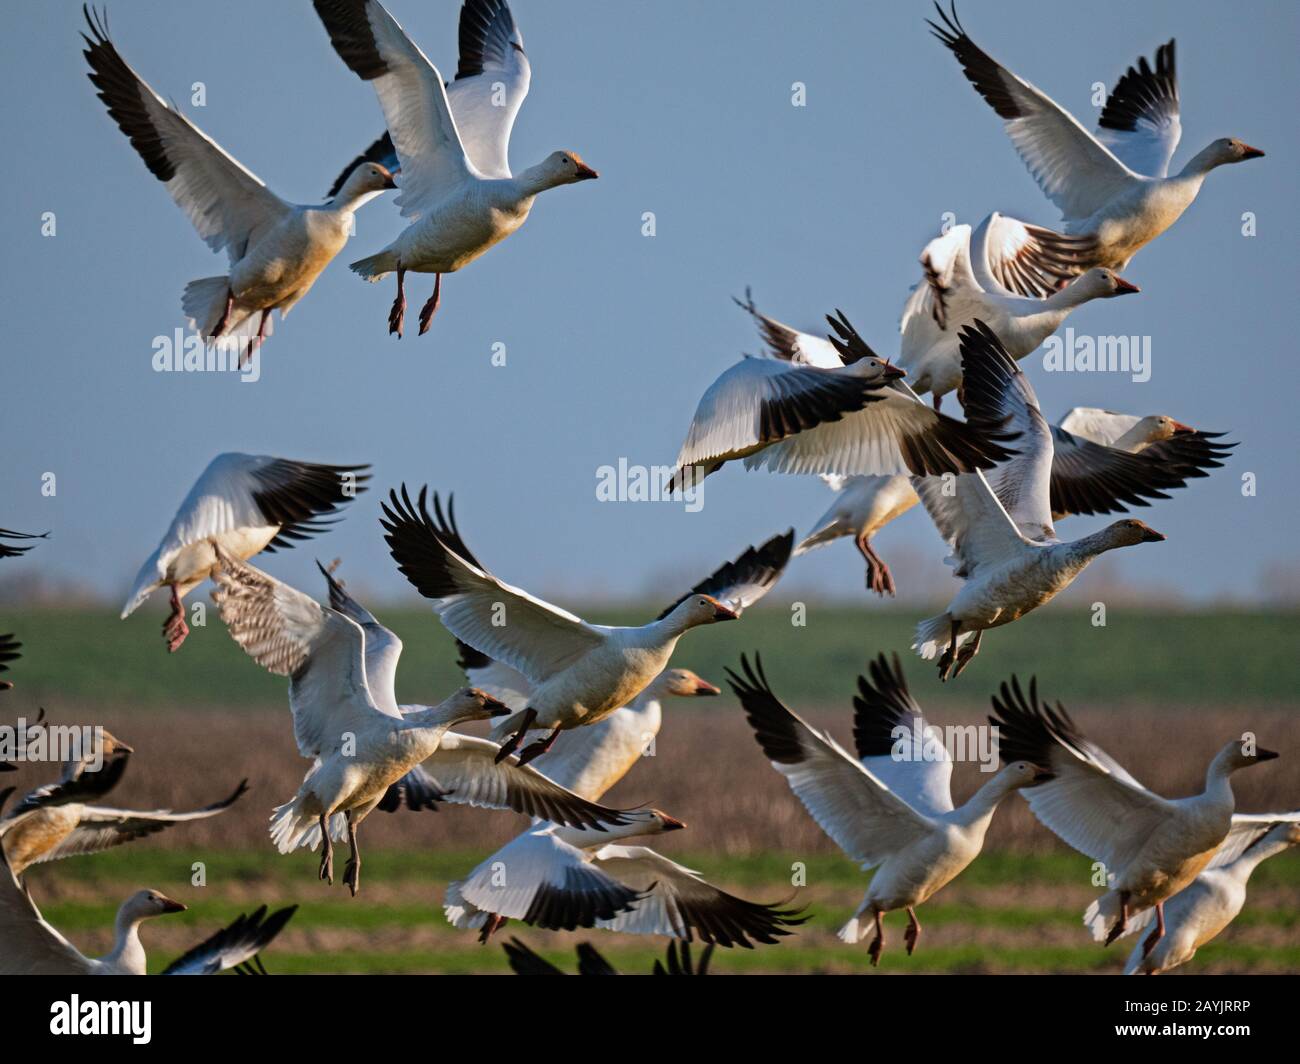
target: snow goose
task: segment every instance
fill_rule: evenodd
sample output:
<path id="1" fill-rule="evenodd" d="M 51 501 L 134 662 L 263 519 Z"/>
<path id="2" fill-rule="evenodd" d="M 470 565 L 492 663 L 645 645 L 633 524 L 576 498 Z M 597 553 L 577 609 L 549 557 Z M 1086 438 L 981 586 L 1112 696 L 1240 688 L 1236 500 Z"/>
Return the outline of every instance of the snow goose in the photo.
<path id="1" fill-rule="evenodd" d="M 1151 457 L 1189 477 L 1205 476 L 1208 469 L 1221 467 L 1222 461 L 1237 444 L 1216 442 L 1225 434 L 1197 430 L 1167 415 L 1128 415 L 1097 408 L 1075 407 L 1056 424 L 1058 429 L 1097 444 Z"/>
<path id="2" fill-rule="evenodd" d="M 907 372 L 910 385 L 919 393 L 931 392 L 936 410 L 943 396 L 961 386 L 961 361 L 958 338 L 960 327 L 976 319 L 984 320 L 999 337 L 1011 358 L 1021 359 L 1033 352 L 1058 328 L 1075 308 L 1097 298 L 1113 298 L 1140 290 L 1105 267 L 1094 267 L 1045 298 L 1017 294 L 997 281 L 995 270 L 988 270 L 982 283 L 971 262 L 971 226 L 956 225 L 927 244 L 920 257 L 924 275 L 905 305 L 900 325 L 902 340 L 898 364 Z"/>
<path id="3" fill-rule="evenodd" d="M 282 854 L 324 843 L 319 878 L 333 883 L 332 838 L 346 837 L 352 852 L 343 878 L 354 896 L 358 890 L 360 861 L 356 838 L 359 824 L 379 803 L 389 786 L 425 761 L 448 789 L 445 800 L 492 808 L 507 808 L 597 830 L 625 821 L 622 813 L 588 802 L 515 763 L 499 764 L 499 746 L 485 739 L 448 734 L 452 725 L 509 713 L 507 707 L 479 690 L 464 688 L 436 707 L 397 707 L 391 686 L 401 642 L 368 647 L 367 628 L 340 610 L 322 607 L 309 596 L 218 550 L 215 599 L 233 638 L 256 662 L 274 674 L 291 676 L 289 697 L 298 749 L 313 765 L 293 799 L 275 809 L 270 834 Z M 376 688 L 370 687 L 371 663 L 376 661 Z"/>
<path id="4" fill-rule="evenodd" d="M 2 541 L 19 541 L 48 538 L 49 532 L 38 534 L 29 534 L 0 528 L 0 559 L 18 556 L 32 549 L 37 544 L 29 544 L 21 546 L 12 546 Z"/>
<path id="5" fill-rule="evenodd" d="M 1154 71 L 1144 57 L 1120 79 L 1102 111 L 1099 133 L 1090 135 L 1076 119 L 1038 89 L 1001 66 L 972 41 L 958 22 L 954 5 L 949 15 L 935 4 L 943 25 L 929 23 L 936 37 L 954 53 L 969 81 L 1004 121 L 1007 134 L 1040 188 L 1062 212 L 1067 236 L 1092 238 L 1092 245 L 1081 261 L 1081 267 L 1103 266 L 1122 271 L 1136 252 L 1171 226 L 1193 202 L 1207 174 L 1219 166 L 1260 157 L 1265 153 L 1234 138 L 1215 139 L 1173 176 L 1167 176 L 1169 163 L 1181 135 L 1174 40 L 1158 48 Z"/>
<path id="6" fill-rule="evenodd" d="M 757 654 L 753 665 L 742 655 L 741 674 L 728 669 L 730 685 L 739 698 L 764 753 L 824 832 L 864 870 L 876 869 L 861 906 L 838 933 L 843 942 L 857 943 L 874 927 L 869 953 L 873 967 L 878 965 L 884 947 L 883 916 L 889 911 L 906 910 L 910 920 L 905 939 L 909 956 L 915 949 L 922 929 L 914 910 L 959 874 L 980 854 L 987 829 L 998 805 L 1013 790 L 1039 785 L 1048 777 L 1033 759 L 1014 760 L 981 786 L 962 807 L 954 807 L 950 787 L 953 762 L 937 732 L 929 728 L 909 691 L 896 655 L 891 663 L 882 654 L 869 665 L 870 680 L 861 675 L 853 702 L 856 760 L 827 733 L 815 730 L 781 702 L 772 691 Z"/>
<path id="7" fill-rule="evenodd" d="M 907 475 L 846 477 L 832 474 L 822 478 L 836 495 L 834 503 L 817 521 L 795 550 L 797 556 L 846 536 L 852 537 L 867 566 L 866 585 L 869 590 L 883 596 L 896 594 L 895 582 L 887 565 L 872 546 L 871 539 L 881 528 L 916 505 L 920 501 Z"/>
<path id="8" fill-rule="evenodd" d="M 134 811 L 109 807 L 95 803 L 118 783 L 128 762 L 125 757 L 114 757 L 102 770 L 65 774 L 60 783 L 42 786 L 29 793 L 0 821 L 0 843 L 14 876 L 21 876 L 31 865 L 102 851 L 189 822 L 211 818 L 225 811 L 247 791 L 247 780 L 243 782 L 225 799 L 192 811 L 178 813 L 171 810 Z"/>
<path id="9" fill-rule="evenodd" d="M 19 651 L 23 644 L 15 638 L 15 633 L 0 634 L 0 673 L 9 671 L 11 663 L 23 657 Z M 0 680 L 0 691 L 13 689 L 13 682 L 8 680 Z"/>
<path id="10" fill-rule="evenodd" d="M 92 36 L 83 35 L 91 80 L 112 117 L 152 173 L 160 180 L 211 250 L 228 252 L 230 273 L 188 282 L 181 301 L 190 326 L 208 342 L 229 338 L 237 347 L 241 361 L 270 334 L 272 310 L 279 309 L 282 318 L 308 291 L 345 244 L 354 225 L 354 212 L 386 189 L 396 188 L 390 171 L 373 161 L 355 168 L 338 192 L 322 206 L 300 206 L 283 200 L 162 98 L 124 61 L 109 38 L 106 19 L 82 7 Z"/>
<path id="11" fill-rule="evenodd" d="M 806 919 L 796 911 L 740 899 L 709 884 L 701 876 L 646 847 L 614 844 L 608 840 L 684 829 L 684 823 L 654 809 L 627 814 L 630 822 L 603 833 L 544 824 L 514 839 L 474 869 L 466 878 L 448 885 L 444 906 L 447 918 L 455 927 L 479 929 L 482 943 L 511 918 L 552 930 L 593 927 L 631 934 L 666 935 L 689 941 L 695 937 L 718 946 L 752 948 L 754 942 L 772 944 Z"/>
<path id="12" fill-rule="evenodd" d="M 914 478 L 913 485 L 930 516 L 955 553 L 947 560 L 964 584 L 944 612 L 919 623 L 913 648 L 926 660 L 940 655 L 938 666 L 941 680 L 960 674 L 978 652 L 983 630 L 1011 623 L 1057 596 L 1102 552 L 1166 538 L 1136 519 L 1121 520 L 1072 543 L 1058 540 L 1052 521 L 1054 470 L 1053 434 L 1042 415 L 1029 382 L 982 320 L 961 330 L 967 420 L 1016 432 L 1018 453 L 986 478 L 981 472 L 956 477 L 952 484 L 943 477 Z M 1136 490 L 1150 471 L 1141 456 L 1087 444 L 1069 477 L 1079 473 Z M 981 352 L 978 365 L 990 369 L 972 376 L 970 355 Z"/>
<path id="13" fill-rule="evenodd" d="M 563 730 L 594 724 L 626 705 L 666 668 L 679 639 L 686 631 L 699 626 L 738 618 L 737 611 L 709 593 L 686 594 L 666 615 L 640 627 L 596 626 L 496 579 L 474 556 L 459 534 L 452 510 L 444 517 L 438 496 L 434 495 L 435 520 L 426 507 L 427 487 L 413 504 L 404 484 L 383 506 L 386 539 L 398 567 L 420 594 L 431 600 L 440 620 L 458 639 L 521 673 L 532 686 L 526 708 L 503 719 L 493 732 L 494 738 L 507 738 L 498 757 L 512 755 L 529 729 L 547 729 L 548 736 L 521 751 L 520 764 L 548 751 Z"/>
<path id="14" fill-rule="evenodd" d="M 1148 790 L 1107 753 L 1086 738 L 1059 702 L 1052 708 L 1039 700 L 1035 679 L 1031 679 L 1027 697 L 1015 676 L 992 700 L 994 712 L 988 720 L 1000 730 L 1000 754 L 1005 761 L 1028 759 L 1051 770 L 1053 779 L 1025 794 L 1033 815 L 1071 847 L 1104 865 L 1110 890 L 1089 906 L 1083 920 L 1096 939 L 1108 945 L 1125 932 L 1132 916 L 1154 906 L 1157 925 L 1144 942 L 1143 952 L 1148 954 L 1165 933 L 1164 901 L 1190 884 L 1211 861 L 1234 827 L 1234 797 L 1229 778 L 1233 772 L 1278 757 L 1276 753 L 1254 746 L 1253 736 L 1228 741 L 1210 762 L 1202 794 L 1171 801 Z"/>
<path id="15" fill-rule="evenodd" d="M 1273 817 L 1265 815 L 1250 818 L 1258 826 L 1248 846 L 1231 860 L 1221 861 L 1222 845 L 1210 864 L 1191 884 L 1165 902 L 1165 935 L 1147 952 L 1144 944 L 1136 944 L 1126 964 L 1125 974 L 1160 974 L 1191 961 L 1199 948 L 1220 934 L 1240 913 L 1246 901 L 1246 889 L 1250 876 L 1259 864 L 1300 844 L 1300 812 L 1292 812 Z M 1151 923 L 1151 909 L 1130 921 L 1129 934 Z M 1234 814 L 1234 831 L 1240 817 Z"/>
<path id="16" fill-rule="evenodd" d="M 261 552 L 283 549 L 326 529 L 332 522 L 326 518 L 365 489 L 368 465 L 331 466 L 266 456 L 230 452 L 213 459 L 183 501 L 157 549 L 143 564 L 120 617 L 127 618 L 157 589 L 169 586 L 171 611 L 162 628 L 170 652 L 176 651 L 189 633 L 180 600 L 214 571 L 218 547 L 243 561 Z"/>
<path id="17" fill-rule="evenodd" d="M 537 165 L 512 176 L 508 161 L 508 144 L 513 123 L 529 87 L 531 71 L 512 13 L 505 0 L 466 0 L 460 19 L 460 63 L 455 82 L 448 88 L 438 71 L 378 0 L 313 0 L 338 55 L 361 79 L 373 82 L 400 167 L 400 193 L 395 202 L 412 224 L 386 249 L 351 264 L 352 270 L 373 283 L 396 271 L 398 292 L 389 317 L 389 331 L 401 337 L 405 312 L 404 277 L 407 271 L 436 274 L 433 293 L 420 312 L 420 334 L 426 332 L 440 302 L 441 275 L 459 270 L 524 225 L 539 192 L 599 176 L 573 152 L 557 150 Z"/>
<path id="18" fill-rule="evenodd" d="M 828 337 L 841 362 L 837 367 L 820 366 L 822 348 L 777 349 L 775 358 L 746 357 L 719 376 L 701 398 L 678 457 L 670 489 L 688 480 L 697 482 L 730 460 L 743 458 L 747 469 L 766 468 L 773 472 L 893 475 L 905 473 L 940 475 L 987 468 L 1009 455 L 1000 438 L 929 409 L 901 379 L 904 372 L 877 357 L 842 314 L 826 318 L 836 335 Z"/>
<path id="19" fill-rule="evenodd" d="M 692 959 L 689 942 L 679 942 L 675 939 L 670 941 L 664 962 L 655 960 L 652 975 L 706 975 L 715 946 L 711 944 L 706 946 L 697 961 Z M 512 970 L 518 975 L 564 975 L 560 969 L 546 960 L 517 938 L 513 938 L 502 944 Z M 616 975 L 620 974 L 593 946 L 584 942 L 576 947 L 578 962 L 578 975 Z"/>

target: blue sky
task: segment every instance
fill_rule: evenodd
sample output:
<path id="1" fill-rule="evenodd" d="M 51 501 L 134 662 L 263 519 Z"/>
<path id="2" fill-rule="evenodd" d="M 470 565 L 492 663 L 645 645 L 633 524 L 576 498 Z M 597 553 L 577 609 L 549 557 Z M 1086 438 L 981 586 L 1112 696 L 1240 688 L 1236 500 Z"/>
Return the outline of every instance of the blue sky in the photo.
<path id="1" fill-rule="evenodd" d="M 803 532 L 831 500 L 820 481 L 727 469 L 707 482 L 705 508 L 596 501 L 596 468 L 609 463 L 671 463 L 702 389 L 757 338 L 730 298 L 751 284 L 764 310 L 806 328 L 840 306 L 881 354 L 896 352 L 898 312 L 920 272 L 915 259 L 946 211 L 975 224 L 992 208 L 1049 226 L 1059 219 L 950 55 L 925 30 L 926 3 L 518 0 L 513 4 L 533 66 L 533 86 L 516 125 L 510 157 L 517 170 L 562 147 L 579 151 L 602 179 L 543 195 L 522 232 L 443 283 L 444 304 L 428 336 L 387 337 L 392 281 L 368 287 L 345 264 L 384 246 L 403 225 L 388 196 L 360 212 L 356 237 L 266 345 L 260 382 L 152 371 L 153 339 L 182 325 L 178 296 L 189 279 L 225 272 L 107 116 L 85 76 L 77 2 L 17 5 L 2 40 L 8 187 L 0 224 L 8 350 L 2 388 L 6 447 L 0 526 L 55 532 L 25 563 L 118 599 L 188 488 L 216 452 L 240 450 L 331 462 L 371 461 L 377 487 L 419 482 L 456 493 L 463 532 L 500 577 L 567 601 L 636 596 L 694 579 L 745 545 L 791 525 Z M 1216 136 L 1236 136 L 1267 151 L 1267 159 L 1213 173 L 1189 213 L 1124 271 L 1144 294 L 1084 307 L 1069 320 L 1078 332 L 1150 335 L 1154 373 L 1143 385 L 1115 375 L 1045 375 L 1034 355 L 1026 363 L 1049 419 L 1080 403 L 1174 417 L 1243 441 L 1226 469 L 1142 515 L 1170 541 L 1108 560 L 1100 579 L 1179 590 L 1192 599 L 1243 597 L 1295 580 L 1295 203 L 1298 10 L 1294 3 L 965 3 L 959 11 L 975 41 L 1094 125 L 1090 89 L 1176 35 L 1185 131 L 1175 168 Z M 284 198 L 317 202 L 342 164 L 383 129 L 376 98 L 335 56 L 309 2 L 118 0 L 109 8 L 115 44 L 140 74 Z M 377 526 L 378 492 L 368 493 L 318 545 L 264 560 L 276 575 L 313 588 L 312 556 L 342 556 L 353 584 L 381 597 L 413 595 L 389 559 Z M 391 0 L 390 10 L 447 76 L 454 70 L 458 5 L 452 0 Z M 789 576 L 791 588 L 858 598 L 862 569 L 848 542 L 799 560 Z M 919 509 L 880 536 L 881 553 L 916 557 L 941 572 L 942 545 Z M 411 292 L 412 321 L 432 278 L 419 276 Z M 1255 472 L 1259 494 L 1242 497 L 1240 475 Z M 1102 522 L 1076 518 L 1062 530 L 1081 535 Z M 57 474 L 57 496 L 41 496 L 42 473 Z M 1256 213 L 1257 236 L 1240 235 L 1244 211 Z M 807 85 L 807 107 L 790 105 L 795 81 Z M 206 107 L 188 106 L 196 81 L 206 86 Z M 53 211 L 58 235 L 41 236 L 41 216 Z M 655 212 L 656 236 L 641 235 L 645 211 Z M 491 364 L 496 343 L 505 344 L 506 366 Z"/>

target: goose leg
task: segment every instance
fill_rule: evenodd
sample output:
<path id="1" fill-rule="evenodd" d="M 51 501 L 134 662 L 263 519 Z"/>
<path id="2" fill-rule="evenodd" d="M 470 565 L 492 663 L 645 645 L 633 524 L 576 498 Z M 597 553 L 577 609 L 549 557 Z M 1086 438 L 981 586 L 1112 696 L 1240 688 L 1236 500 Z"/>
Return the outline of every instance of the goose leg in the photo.
<path id="1" fill-rule="evenodd" d="M 1165 933 L 1165 925 L 1162 901 L 1156 904 L 1156 915 L 1157 925 L 1143 942 L 1143 957 L 1148 956 Z"/>
<path id="2" fill-rule="evenodd" d="M 405 269 L 400 267 L 397 270 L 397 294 L 391 309 L 388 323 L 390 335 L 395 333 L 401 339 L 403 332 L 403 324 L 406 307 L 406 300 L 404 292 L 404 281 Z"/>
<path id="3" fill-rule="evenodd" d="M 1119 896 L 1120 906 L 1120 914 L 1115 923 L 1111 928 L 1105 941 L 1105 945 L 1109 945 L 1122 935 L 1127 926 L 1129 911 L 1129 897 L 1127 892 L 1121 892 Z"/>
<path id="4" fill-rule="evenodd" d="M 537 711 L 529 706 L 524 712 L 521 724 L 517 731 L 503 744 L 494 759 L 495 763 L 499 763 L 512 754 L 518 748 L 528 729 L 537 716 Z"/>
<path id="5" fill-rule="evenodd" d="M 959 650 L 956 660 L 956 666 L 953 675 L 954 680 L 959 675 L 978 652 L 983 629 L 977 629 L 973 639 Z"/>
<path id="6" fill-rule="evenodd" d="M 323 812 L 319 815 L 319 824 L 322 835 L 323 851 L 319 869 L 318 878 L 332 885 L 333 867 L 333 849 L 329 831 L 329 816 Z"/>
<path id="7" fill-rule="evenodd" d="M 234 297 L 233 289 L 228 289 L 225 308 L 221 317 L 211 334 L 212 339 L 216 339 L 223 335 L 228 326 L 231 315 L 233 311 Z"/>
<path id="8" fill-rule="evenodd" d="M 557 726 L 544 740 L 540 740 L 528 746 L 520 753 L 518 762 L 521 766 L 549 751 L 555 742 L 562 729 Z"/>
<path id="9" fill-rule="evenodd" d="M 895 595 L 896 590 L 892 575 L 888 567 L 871 546 L 869 533 L 864 532 L 856 538 L 856 544 L 868 567 L 866 585 L 868 589 L 882 596 L 886 594 Z"/>
<path id="10" fill-rule="evenodd" d="M 950 641 L 938 663 L 940 682 L 946 682 L 953 667 L 958 646 L 958 640 L 960 633 L 960 622 L 953 620 L 951 624 Z"/>
<path id="11" fill-rule="evenodd" d="M 480 931 L 479 940 L 479 944 L 486 944 L 492 935 L 507 923 L 508 919 L 498 914 L 489 914 L 487 920 Z"/>
<path id="12" fill-rule="evenodd" d="M 941 396 L 937 395 L 933 395 L 932 402 L 933 408 L 936 413 L 940 412 L 941 404 Z"/>
<path id="13" fill-rule="evenodd" d="M 174 653 L 181 645 L 189 634 L 189 629 L 184 618 L 184 610 L 176 586 L 171 584 L 171 592 L 170 603 L 172 611 L 163 624 L 163 634 L 168 644 L 168 651 Z"/>
<path id="14" fill-rule="evenodd" d="M 441 272 L 435 275 L 435 283 L 432 295 L 423 307 L 420 313 L 419 324 L 419 335 L 423 335 L 429 328 L 432 319 L 440 304 Z"/>
<path id="15" fill-rule="evenodd" d="M 880 910 L 874 910 L 874 918 L 875 936 L 867 949 L 873 967 L 878 967 L 884 944 L 884 938 L 882 918 L 884 913 Z"/>
<path id="16" fill-rule="evenodd" d="M 346 814 L 350 855 L 344 873 L 344 881 L 354 898 L 358 892 L 359 886 L 359 872 L 361 865 L 357 840 L 357 824 L 350 809 Z"/>
<path id="17" fill-rule="evenodd" d="M 922 928 L 913 908 L 909 906 L 906 911 L 909 917 L 909 926 L 905 934 L 905 940 L 907 948 L 906 952 L 909 956 L 913 954 L 920 936 Z"/>

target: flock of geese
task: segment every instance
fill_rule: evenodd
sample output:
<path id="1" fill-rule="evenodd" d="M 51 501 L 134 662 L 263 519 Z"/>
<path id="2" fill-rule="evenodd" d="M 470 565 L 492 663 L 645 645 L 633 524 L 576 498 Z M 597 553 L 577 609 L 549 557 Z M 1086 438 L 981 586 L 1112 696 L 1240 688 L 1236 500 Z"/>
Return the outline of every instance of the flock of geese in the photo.
<path id="1" fill-rule="evenodd" d="M 1081 304 L 1139 291 L 1116 272 L 1181 216 L 1212 169 L 1264 154 L 1236 139 L 1215 140 L 1170 176 L 1181 127 L 1173 40 L 1122 75 L 1093 131 L 976 46 L 951 9 L 930 26 L 999 118 L 1026 167 L 1064 218 L 1060 232 L 994 213 L 975 228 L 956 224 L 923 248 L 921 277 L 904 305 L 898 359 L 881 358 L 839 311 L 825 336 L 793 329 L 746 302 L 767 350 L 729 368 L 703 393 L 680 450 L 671 487 L 686 488 L 728 464 L 826 478 L 836 501 L 800 541 L 790 531 L 743 550 L 638 627 L 601 627 L 499 579 L 462 538 L 451 499 L 401 485 L 382 502 L 381 530 L 393 562 L 456 640 L 467 685 L 434 705 L 399 705 L 394 688 L 403 642 L 324 568 L 323 602 L 249 563 L 325 531 L 369 485 L 370 467 L 233 453 L 216 456 L 193 485 L 126 598 L 124 619 L 158 591 L 171 600 L 162 635 L 173 653 L 188 637 L 183 598 L 207 580 L 230 636 L 259 667 L 288 678 L 293 734 L 308 771 L 271 815 L 270 838 L 281 854 L 320 850 L 319 879 L 335 882 L 334 845 L 349 847 L 341 879 L 354 897 L 361 888 L 360 826 L 373 811 L 417 813 L 447 802 L 524 813 L 531 826 L 446 888 L 445 919 L 486 941 L 509 921 L 561 930 L 598 928 L 673 939 L 658 974 L 705 974 L 713 949 L 778 943 L 808 919 L 801 909 L 734 896 L 640 842 L 687 825 L 660 809 L 602 805 L 603 795 L 636 765 L 662 725 L 665 698 L 717 697 L 721 689 L 671 661 L 679 641 L 696 627 L 735 620 L 772 588 L 794 556 L 850 536 L 866 561 L 868 590 L 893 595 L 896 581 L 870 540 L 919 502 L 950 545 L 960 589 L 943 612 L 919 624 L 912 647 L 949 681 L 971 665 L 986 630 L 1017 621 L 1061 592 L 1102 552 L 1166 539 L 1127 516 L 1080 539 L 1059 538 L 1056 521 L 1150 505 L 1221 465 L 1233 445 L 1164 414 L 1134 415 L 1077 407 L 1052 426 L 1020 365 Z M 1300 812 L 1238 814 L 1231 775 L 1277 755 L 1232 737 L 1208 765 L 1202 793 L 1177 800 L 1156 795 L 1083 734 L 1065 709 L 1013 675 L 991 696 L 1003 767 L 960 806 L 949 789 L 954 762 L 909 691 L 899 658 L 879 654 L 852 695 L 854 751 L 809 725 L 773 692 L 757 654 L 726 672 L 763 754 L 825 833 L 873 878 L 840 938 L 882 958 L 885 913 L 906 912 L 909 955 L 922 935 L 916 910 L 978 857 L 998 804 L 1017 791 L 1043 826 L 1105 868 L 1108 887 L 1083 916 L 1090 934 L 1106 943 L 1142 931 L 1125 970 L 1155 974 L 1185 963 L 1240 912 L 1253 868 L 1300 841 Z M 152 89 L 119 55 L 104 15 L 86 9 L 89 75 L 110 115 L 210 248 L 228 252 L 228 274 L 188 282 L 181 301 L 190 325 L 208 341 L 254 351 L 346 244 L 354 211 L 391 188 L 408 226 L 392 244 L 351 264 L 367 281 L 397 275 L 388 332 L 403 335 L 406 272 L 435 274 L 418 330 L 427 331 L 440 302 L 442 274 L 456 272 L 521 227 L 540 192 L 598 176 L 575 152 L 560 151 L 515 175 L 508 164 L 509 134 L 530 85 L 531 66 L 507 0 L 463 0 L 456 76 L 449 82 L 377 0 L 313 0 L 330 42 L 348 69 L 375 88 L 387 131 L 340 174 L 323 206 L 292 205 L 275 194 Z M 0 972 L 144 973 L 141 922 L 185 907 L 149 889 L 121 905 L 112 953 L 88 959 L 42 917 L 24 879 L 34 866 L 122 844 L 230 809 L 247 787 L 190 812 L 122 810 L 103 804 L 135 752 L 105 731 L 98 748 L 71 755 L 57 780 L 33 790 L 0 816 Z M 165 970 L 177 974 L 264 970 L 258 956 L 294 914 L 260 908 L 207 939 Z M 504 946 L 516 972 L 562 974 L 516 938 Z M 25 556 L 40 537 L 0 529 L 0 558 Z M 595 948 L 581 945 L 580 972 L 615 974 Z M 898 757 L 898 729 L 922 738 L 926 756 Z M 0 635 L 0 673 L 19 661 L 20 642 Z M 455 730 L 472 720 L 492 720 L 490 739 Z M 963 416 L 940 411 L 951 392 Z"/>

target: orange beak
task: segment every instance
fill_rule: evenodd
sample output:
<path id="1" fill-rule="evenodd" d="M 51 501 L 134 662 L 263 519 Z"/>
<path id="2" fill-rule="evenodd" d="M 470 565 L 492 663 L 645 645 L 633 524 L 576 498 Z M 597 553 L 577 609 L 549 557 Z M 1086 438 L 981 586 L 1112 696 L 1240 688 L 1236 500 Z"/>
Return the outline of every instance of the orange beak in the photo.
<path id="1" fill-rule="evenodd" d="M 684 829 L 687 825 L 683 822 L 666 814 L 660 813 L 663 824 L 663 830 L 667 831 Z"/>
<path id="2" fill-rule="evenodd" d="M 1262 150 L 1243 144 L 1243 148 L 1242 159 L 1248 159 L 1264 157 L 1265 153 Z"/>
<path id="3" fill-rule="evenodd" d="M 717 696 L 721 694 L 721 689 L 704 680 L 699 678 L 694 694 L 697 696 Z"/>
<path id="4" fill-rule="evenodd" d="M 577 171 L 577 180 L 585 180 L 596 179 L 600 176 L 596 170 L 584 164 L 579 163 Z"/>
<path id="5" fill-rule="evenodd" d="M 1115 295 L 1137 293 L 1141 291 L 1139 287 L 1131 283 L 1120 277 L 1116 276 L 1115 280 L 1116 284 L 1116 288 Z"/>

